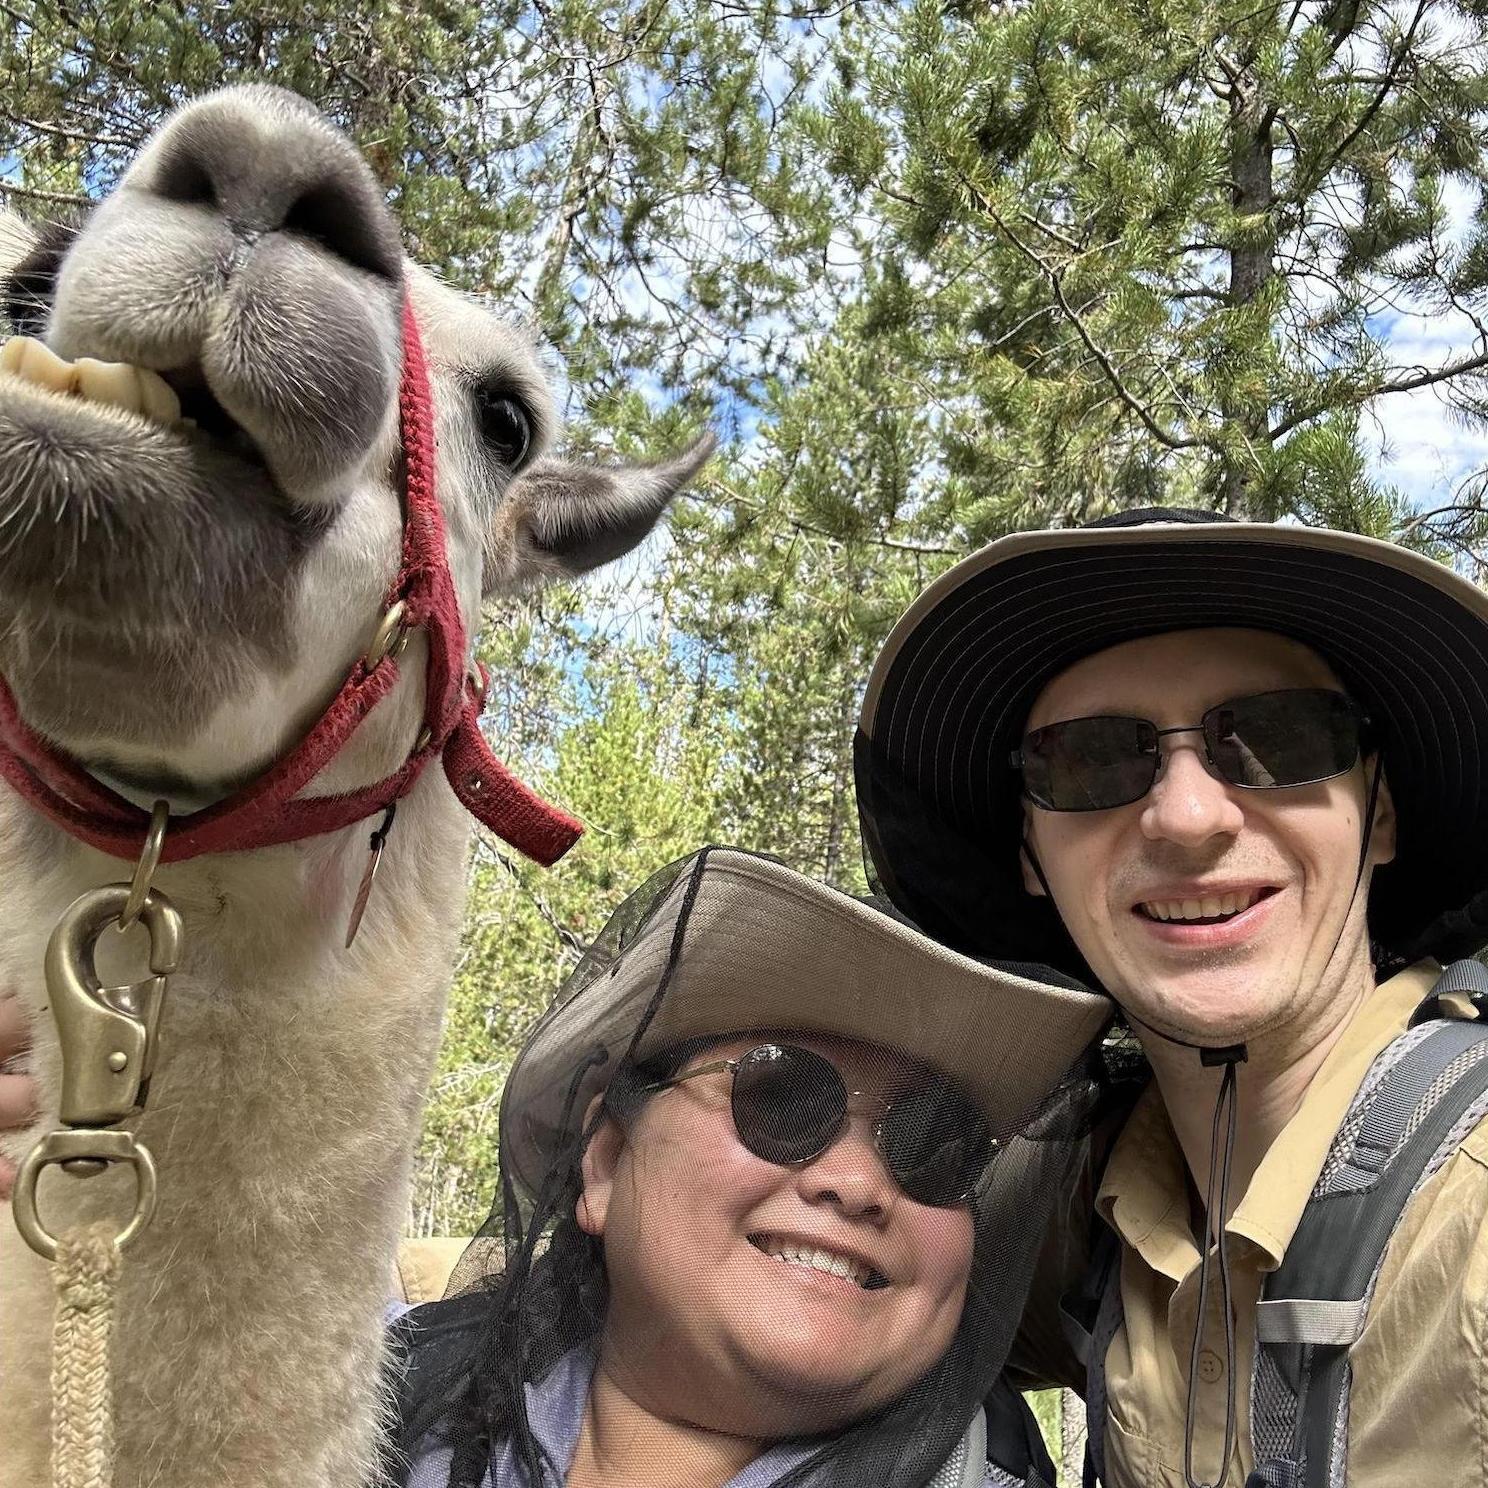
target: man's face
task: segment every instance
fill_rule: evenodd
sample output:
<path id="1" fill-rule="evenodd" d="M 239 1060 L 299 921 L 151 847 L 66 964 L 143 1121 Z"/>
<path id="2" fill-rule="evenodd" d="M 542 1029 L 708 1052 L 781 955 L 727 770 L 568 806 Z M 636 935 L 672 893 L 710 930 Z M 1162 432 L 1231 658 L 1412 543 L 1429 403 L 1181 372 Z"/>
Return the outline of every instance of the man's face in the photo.
<path id="1" fill-rule="evenodd" d="M 833 1430 L 893 1400 L 942 1357 L 959 1325 L 972 1258 L 974 1226 L 969 1206 L 930 1208 L 908 1198 L 887 1171 L 875 1148 L 869 1117 L 856 1115 L 826 1151 L 808 1163 L 785 1168 L 756 1156 L 740 1143 L 731 1114 L 729 1073 L 701 1075 L 651 1096 L 624 1131 L 610 1118 L 588 1147 L 579 1219 L 586 1230 L 603 1237 L 610 1295 L 600 1361 L 628 1396 L 670 1417 L 734 1435 L 768 1439 Z M 831 1059 L 850 1089 L 881 1099 L 925 1077 L 907 1058 L 873 1046 L 792 1034 L 787 1040 Z M 725 1039 L 690 1060 L 683 1069 L 739 1056 L 762 1041 L 749 1035 Z M 843 1276 L 821 1269 L 839 1259 Z"/>
<path id="2" fill-rule="evenodd" d="M 1369 971 L 1364 913 L 1370 872 L 1355 890 L 1368 792 L 1366 761 L 1334 779 L 1303 786 L 1258 791 L 1229 785 L 1206 768 L 1202 736 L 1195 731 L 1165 738 L 1159 775 L 1147 797 L 1125 806 L 1089 812 L 1054 813 L 1026 803 L 1028 835 L 1068 931 L 1105 988 L 1141 1022 L 1163 1033 L 1211 1046 L 1248 1040 L 1317 1016 Z M 1301 643 L 1260 631 L 1211 629 L 1170 633 L 1123 644 L 1075 663 L 1046 687 L 1030 711 L 1029 729 L 1081 716 L 1116 714 L 1146 718 L 1163 728 L 1196 724 L 1205 710 L 1229 699 L 1286 688 L 1343 687 L 1324 661 Z M 1394 809 L 1381 782 L 1367 864 L 1388 862 L 1394 851 Z M 1025 884 L 1033 894 L 1043 890 L 1025 861 Z M 1197 904 L 1205 912 L 1201 924 L 1179 917 Z"/>

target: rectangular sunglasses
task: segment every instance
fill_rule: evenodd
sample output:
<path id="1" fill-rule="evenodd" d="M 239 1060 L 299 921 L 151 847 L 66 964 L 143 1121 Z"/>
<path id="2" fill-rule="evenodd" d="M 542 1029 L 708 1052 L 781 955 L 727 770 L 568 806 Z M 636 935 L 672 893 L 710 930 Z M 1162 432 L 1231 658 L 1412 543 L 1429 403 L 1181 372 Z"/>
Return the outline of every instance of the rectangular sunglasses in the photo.
<path id="1" fill-rule="evenodd" d="M 734 1059 L 710 1062 L 642 1088 L 647 1091 L 663 1090 L 703 1075 L 726 1072 L 732 1076 L 731 1107 L 734 1125 L 741 1143 L 758 1158 L 784 1167 L 808 1164 L 830 1148 L 846 1125 L 851 1096 L 838 1069 L 824 1056 L 793 1044 L 765 1043 Z M 966 1201 L 976 1192 L 997 1148 L 986 1119 L 972 1101 L 942 1078 L 933 1077 L 887 1102 L 873 1124 L 874 1144 L 888 1172 L 911 1200 L 933 1207 L 953 1207 Z"/>
<path id="2" fill-rule="evenodd" d="M 1205 711 L 1198 724 L 1161 729 L 1147 719 L 1121 716 L 1089 716 L 1056 722 L 1028 732 L 1010 763 L 1021 772 L 1025 796 L 1042 809 L 1064 812 L 1106 810 L 1138 801 L 1152 789 L 1161 763 L 1160 739 L 1171 734 L 1201 732 L 1206 763 L 1214 773 L 1229 784 L 1246 789 L 1276 789 L 1317 783 L 1344 773 L 1354 766 L 1363 747 L 1368 720 L 1346 694 L 1330 689 L 1284 689 L 1224 701 Z"/>

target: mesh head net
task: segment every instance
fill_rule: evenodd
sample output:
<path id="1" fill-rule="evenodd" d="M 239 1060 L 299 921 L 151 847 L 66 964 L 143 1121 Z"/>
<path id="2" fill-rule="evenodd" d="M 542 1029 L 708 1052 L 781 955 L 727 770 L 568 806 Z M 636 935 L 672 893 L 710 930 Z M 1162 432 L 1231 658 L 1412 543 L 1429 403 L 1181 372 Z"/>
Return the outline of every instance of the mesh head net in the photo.
<path id="1" fill-rule="evenodd" d="M 1073 1175 L 1098 1095 L 1084 1052 L 1105 1023 L 1105 1001 L 1072 985 L 1047 985 L 935 946 L 879 901 L 851 899 L 758 856 L 715 847 L 668 866 L 625 901 L 567 981 L 520 1053 L 502 1100 L 498 1199 L 440 1301 L 399 1322 L 396 1453 L 390 1480 L 425 1488 L 558 1484 L 591 1444 L 584 1412 L 633 1411 L 671 1425 L 683 1456 L 706 1440 L 705 1465 L 670 1461 L 657 1478 L 722 1485 L 744 1471 L 750 1486 L 867 1482 L 889 1488 L 924 1488 L 950 1458 L 1002 1372 L 1052 1206 Z"/>

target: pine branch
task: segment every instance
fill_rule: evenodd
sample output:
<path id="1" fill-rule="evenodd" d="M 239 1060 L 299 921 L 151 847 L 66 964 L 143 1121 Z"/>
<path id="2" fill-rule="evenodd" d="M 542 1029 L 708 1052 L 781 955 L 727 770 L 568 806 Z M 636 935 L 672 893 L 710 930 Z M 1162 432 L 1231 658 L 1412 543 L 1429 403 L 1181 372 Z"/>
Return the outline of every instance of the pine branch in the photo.
<path id="1" fill-rule="evenodd" d="M 1320 181 L 1330 174 L 1381 109 L 1400 78 L 1400 71 L 1408 57 L 1418 29 L 1430 5 L 1430 0 L 1419 0 L 1417 8 L 1397 53 L 1393 55 L 1388 63 L 1380 86 L 1354 125 L 1332 151 L 1315 178 Z"/>
<path id="2" fill-rule="evenodd" d="M 8 110 L 0 110 L 0 116 L 15 126 L 48 136 L 72 142 L 129 149 L 138 148 L 142 141 L 142 136 L 128 138 L 121 136 L 72 130 L 14 113 Z"/>
<path id="3" fill-rule="evenodd" d="M 477 835 L 478 846 L 496 860 L 496 861 L 520 887 L 541 918 L 563 945 L 579 959 L 586 954 L 589 946 L 564 925 L 542 896 L 526 884 L 515 861 L 496 844 L 496 840 L 488 830 L 481 828 Z"/>
<path id="4" fill-rule="evenodd" d="M 1383 382 L 1374 389 L 1373 395 L 1411 391 L 1430 386 L 1466 373 L 1488 368 L 1488 347 L 1474 354 L 1436 369 L 1422 368 L 1416 375 Z"/>
<path id="5" fill-rule="evenodd" d="M 1123 377 L 1106 351 L 1098 345 L 1079 313 L 1070 303 L 1064 291 L 1063 279 L 1069 265 L 1052 265 L 1010 228 L 994 202 L 979 188 L 963 177 L 964 183 L 999 230 L 1023 257 L 1031 263 L 1046 280 L 1062 313 L 1093 357 L 1119 398 L 1160 444 L 1173 451 L 1195 448 L 1212 448 L 1213 440 L 1175 434 L 1163 426 L 1154 414 L 1127 386 Z M 1083 252 L 1096 252 L 1113 245 L 1107 243 Z"/>
<path id="6" fill-rule="evenodd" d="M 872 546 L 915 555 L 957 557 L 964 556 L 964 548 L 946 545 L 919 544 L 879 535 L 865 535 L 860 540 Z M 723 496 L 733 505 L 760 516 L 766 515 L 766 506 L 714 477 L 704 477 L 702 484 L 710 491 Z M 782 512 L 780 519 L 799 535 L 819 537 L 838 550 L 849 545 L 842 537 L 804 519 Z M 684 491 L 681 499 L 687 499 L 692 493 Z"/>
<path id="7" fill-rule="evenodd" d="M 1463 503 L 1454 502 L 1418 514 L 1400 528 L 1398 540 L 1410 537 L 1437 518 L 1452 515 L 1479 518 L 1488 517 L 1488 508 L 1478 502 Z"/>
<path id="8" fill-rule="evenodd" d="M 23 186 L 16 183 L 0 181 L 0 194 L 16 198 L 40 201 L 52 204 L 92 207 L 95 203 L 92 198 L 80 194 L 56 192 Z"/>

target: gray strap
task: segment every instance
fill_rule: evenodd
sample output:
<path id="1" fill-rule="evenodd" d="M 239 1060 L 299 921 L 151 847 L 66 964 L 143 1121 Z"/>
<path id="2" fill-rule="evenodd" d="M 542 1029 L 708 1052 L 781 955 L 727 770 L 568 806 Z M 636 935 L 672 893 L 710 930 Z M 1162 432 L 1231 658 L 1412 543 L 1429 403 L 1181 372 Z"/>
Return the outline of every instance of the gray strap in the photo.
<path id="1" fill-rule="evenodd" d="M 1421 1035 L 1406 1034 L 1379 1057 L 1389 1062 L 1377 1083 L 1366 1080 L 1333 1144 L 1319 1184 L 1309 1200 L 1280 1267 L 1267 1280 L 1257 1316 L 1257 1352 L 1253 1377 L 1251 1423 L 1256 1488 L 1330 1488 L 1344 1479 L 1343 1447 L 1350 1383 L 1348 1351 L 1359 1335 L 1387 1245 L 1407 1203 L 1440 1154 L 1461 1137 L 1456 1125 L 1488 1089 L 1488 1058 L 1469 1057 L 1488 1037 L 1488 1022 L 1425 1023 Z M 1454 980 L 1472 986 L 1478 973 L 1464 970 Z"/>
<path id="2" fill-rule="evenodd" d="M 1411 1121 L 1441 1074 L 1456 1056 L 1487 1036 L 1483 1023 L 1447 1022 L 1401 1057 L 1369 1097 L 1362 1122 L 1346 1158 L 1333 1178 L 1332 1191 L 1362 1191 L 1375 1188 L 1386 1168 L 1397 1158 L 1405 1142 Z M 1317 1266 L 1332 1271 L 1335 1257 L 1314 1251 L 1310 1257 Z M 1389 1237 L 1386 1229 L 1381 1242 Z"/>
<path id="3" fill-rule="evenodd" d="M 1256 1315 L 1257 1341 L 1263 1343 L 1351 1346 L 1363 1331 L 1368 1305 L 1367 1299 L 1333 1300 L 1288 1298 L 1259 1301 Z"/>
<path id="4" fill-rule="evenodd" d="M 1471 993 L 1488 994 L 1488 968 L 1474 958 L 1455 962 L 1446 967 L 1432 989 L 1433 995 L 1440 996 L 1459 993 Z"/>
<path id="5" fill-rule="evenodd" d="M 952 1454 L 928 1482 L 927 1488 L 982 1488 L 989 1481 L 1001 1488 L 1023 1488 L 1022 1480 L 1012 1478 L 987 1460 L 987 1430 L 985 1412 L 979 1407 Z"/>

